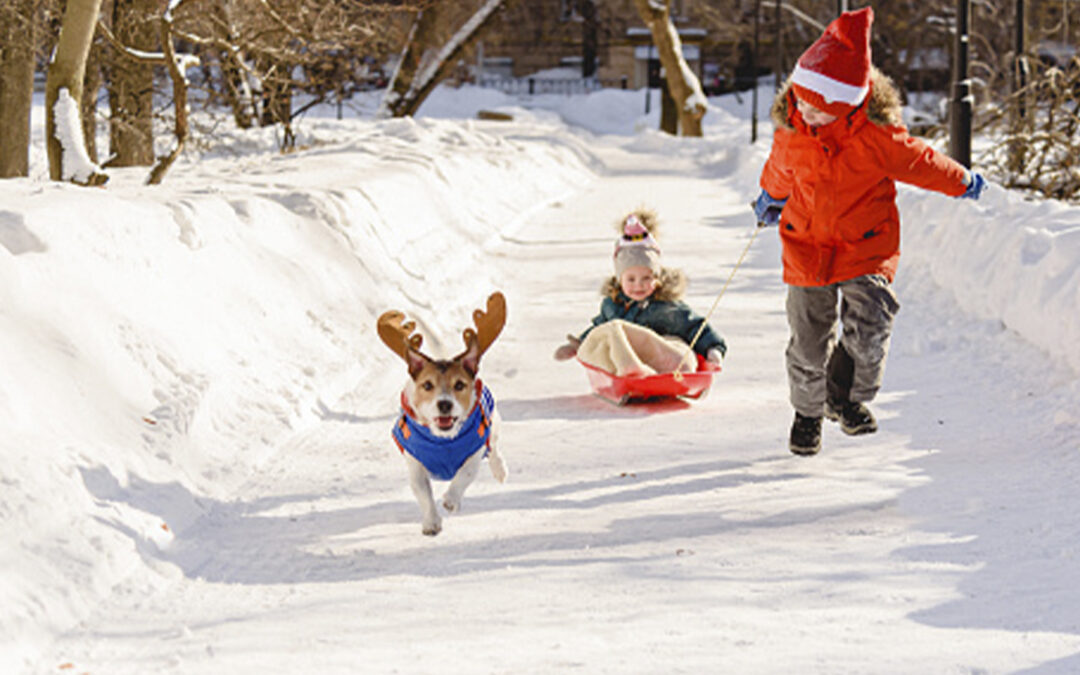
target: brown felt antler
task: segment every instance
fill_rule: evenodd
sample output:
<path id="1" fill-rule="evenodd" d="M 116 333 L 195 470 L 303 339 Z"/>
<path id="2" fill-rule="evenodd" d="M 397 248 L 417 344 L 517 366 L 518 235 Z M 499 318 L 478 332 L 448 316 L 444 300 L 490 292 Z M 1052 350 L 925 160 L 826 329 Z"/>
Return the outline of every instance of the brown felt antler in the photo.
<path id="1" fill-rule="evenodd" d="M 409 348 L 418 353 L 422 344 L 423 336 L 414 332 L 416 325 L 414 321 L 405 321 L 404 313 L 394 310 L 390 310 L 382 314 L 377 321 L 377 330 L 380 337 L 385 344 L 407 362 Z"/>
<path id="2" fill-rule="evenodd" d="M 473 318 L 476 329 L 468 328 L 463 331 L 463 338 L 467 351 L 475 340 L 477 344 L 477 358 L 485 352 L 499 335 L 506 321 L 506 300 L 501 292 L 494 292 L 487 300 L 486 312 L 479 309 L 474 311 Z"/>

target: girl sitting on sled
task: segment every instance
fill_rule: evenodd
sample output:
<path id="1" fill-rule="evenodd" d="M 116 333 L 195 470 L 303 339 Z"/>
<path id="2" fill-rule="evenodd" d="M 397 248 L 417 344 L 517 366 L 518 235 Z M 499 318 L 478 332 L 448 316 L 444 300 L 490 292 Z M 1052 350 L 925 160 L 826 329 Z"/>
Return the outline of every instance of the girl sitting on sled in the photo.
<path id="1" fill-rule="evenodd" d="M 657 217 L 653 210 L 638 208 L 619 222 L 620 235 L 615 244 L 614 261 L 615 274 L 605 282 L 599 315 L 592 319 L 592 325 L 579 336 L 567 335 L 567 343 L 556 349 L 555 360 L 567 360 L 576 356 L 583 362 L 618 376 L 645 376 L 676 371 L 693 371 L 697 369 L 697 359 L 689 354 L 691 342 L 694 352 L 718 367 L 726 351 L 726 344 L 719 334 L 681 300 L 688 281 L 682 271 L 663 267 L 660 263 L 660 249 L 655 238 Z"/>

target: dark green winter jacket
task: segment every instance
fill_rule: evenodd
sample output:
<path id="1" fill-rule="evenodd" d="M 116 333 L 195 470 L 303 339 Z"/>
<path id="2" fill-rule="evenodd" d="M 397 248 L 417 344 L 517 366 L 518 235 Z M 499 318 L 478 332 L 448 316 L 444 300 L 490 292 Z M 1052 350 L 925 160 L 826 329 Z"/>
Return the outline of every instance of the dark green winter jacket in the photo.
<path id="1" fill-rule="evenodd" d="M 675 336 L 690 344 L 705 318 L 695 313 L 681 298 L 687 284 L 682 271 L 662 268 L 660 276 L 660 285 L 650 297 L 640 301 L 634 301 L 623 293 L 615 277 L 611 277 L 605 284 L 600 314 L 592 319 L 592 325 L 579 337 L 583 340 L 594 327 L 615 319 L 619 319 L 644 326 L 663 336 Z M 726 354 L 726 342 L 707 322 L 693 350 L 704 357 L 711 348 L 717 348 L 722 354 Z"/>

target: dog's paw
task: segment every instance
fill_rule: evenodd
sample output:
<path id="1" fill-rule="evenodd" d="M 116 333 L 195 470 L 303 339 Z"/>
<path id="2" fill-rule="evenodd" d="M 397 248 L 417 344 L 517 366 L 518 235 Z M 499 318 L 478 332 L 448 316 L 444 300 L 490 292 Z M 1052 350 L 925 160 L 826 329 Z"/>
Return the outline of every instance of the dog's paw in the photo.
<path id="1" fill-rule="evenodd" d="M 489 464 L 493 477 L 500 483 L 505 483 L 508 476 L 508 469 L 502 458 L 497 455 L 491 455 L 489 458 Z"/>
<path id="2" fill-rule="evenodd" d="M 460 498 L 456 498 L 448 494 L 443 497 L 442 504 L 448 513 L 452 513 L 457 512 L 460 508 Z"/>
<path id="3" fill-rule="evenodd" d="M 440 534 L 442 527 L 441 520 L 435 520 L 433 521 L 425 521 L 422 525 L 422 533 L 427 536 L 434 536 Z"/>

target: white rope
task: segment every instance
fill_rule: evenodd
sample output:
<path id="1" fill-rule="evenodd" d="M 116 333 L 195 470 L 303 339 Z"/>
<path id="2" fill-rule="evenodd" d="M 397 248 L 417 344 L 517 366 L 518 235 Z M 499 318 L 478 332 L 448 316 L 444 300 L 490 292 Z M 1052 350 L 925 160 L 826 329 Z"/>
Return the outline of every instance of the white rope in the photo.
<path id="1" fill-rule="evenodd" d="M 759 231 L 765 227 L 760 223 L 755 227 L 751 237 L 738 259 L 725 283 L 714 301 L 713 305 L 705 316 L 689 345 L 689 348 L 676 368 L 674 374 L 675 381 L 682 381 L 682 368 L 686 362 L 688 356 L 694 353 L 693 349 L 708 323 L 708 321 L 730 284 L 735 274 L 739 269 L 751 247 L 754 242 Z"/>

